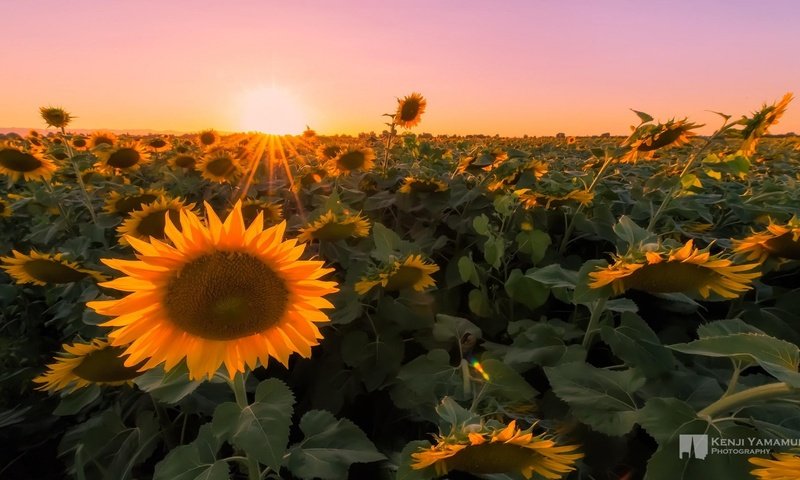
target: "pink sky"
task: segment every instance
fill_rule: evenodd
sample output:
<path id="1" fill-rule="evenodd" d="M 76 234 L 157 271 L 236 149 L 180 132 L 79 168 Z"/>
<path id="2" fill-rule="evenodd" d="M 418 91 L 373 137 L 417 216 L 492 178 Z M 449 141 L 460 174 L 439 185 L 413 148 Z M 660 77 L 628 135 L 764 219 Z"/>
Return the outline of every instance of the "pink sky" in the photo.
<path id="1" fill-rule="evenodd" d="M 384 113 L 394 110 L 397 98 L 419 90 L 428 100 L 428 109 L 417 132 L 522 135 L 625 133 L 636 118 L 628 108 L 645 111 L 660 119 L 688 116 L 694 121 L 717 125 L 718 118 L 704 110 L 717 110 L 739 117 L 779 98 L 789 90 L 800 96 L 800 34 L 800 1 L 537 1 L 405 0 L 401 2 L 349 1 L 122 1 L 99 0 L 67 1 L 6 2 L 0 23 L 2 106 L 0 110 L 0 127 L 43 127 L 36 110 L 43 105 L 61 105 L 78 117 L 73 127 L 194 131 L 210 127 L 226 130 L 242 129 L 242 94 L 249 90 L 274 87 L 293 98 L 304 121 L 321 133 L 381 131 Z M 773 133 L 800 131 L 800 99 L 796 99 Z"/>

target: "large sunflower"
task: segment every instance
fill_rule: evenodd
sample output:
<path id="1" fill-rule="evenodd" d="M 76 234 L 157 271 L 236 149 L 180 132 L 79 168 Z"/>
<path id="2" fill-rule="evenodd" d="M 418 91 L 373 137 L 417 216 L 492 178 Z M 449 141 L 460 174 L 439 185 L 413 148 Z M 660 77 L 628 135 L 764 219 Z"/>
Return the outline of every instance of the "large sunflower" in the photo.
<path id="1" fill-rule="evenodd" d="M 22 284 L 29 283 L 42 286 L 49 284 L 63 284 L 76 282 L 90 276 L 97 281 L 104 281 L 105 277 L 97 271 L 82 268 L 76 263 L 64 259 L 62 253 L 50 254 L 45 254 L 32 250 L 26 255 L 13 249 L 13 257 L 0 257 L 1 264 L 0 268 L 4 269 L 17 283 Z"/>
<path id="2" fill-rule="evenodd" d="M 222 183 L 231 181 L 241 172 L 241 167 L 237 158 L 233 153 L 225 149 L 217 149 L 205 155 L 197 165 L 197 169 L 199 169 L 203 177 L 213 182 Z"/>
<path id="3" fill-rule="evenodd" d="M 409 255 L 401 260 L 395 260 L 385 265 L 373 274 L 366 276 L 355 284 L 355 291 L 361 295 L 365 295 L 374 287 L 380 285 L 387 291 L 396 291 L 407 288 L 412 288 L 416 291 L 422 291 L 427 288 L 435 285 L 435 281 L 430 275 L 440 270 L 436 264 L 424 261 L 421 255 Z"/>
<path id="4" fill-rule="evenodd" d="M 117 143 L 117 137 L 113 133 L 101 131 L 93 132 L 88 141 L 88 146 L 93 149 L 104 145 L 112 147 Z"/>
<path id="5" fill-rule="evenodd" d="M 700 296 L 705 299 L 713 292 L 725 298 L 736 298 L 742 293 L 750 289 L 752 281 L 760 276 L 760 272 L 753 271 L 759 264 L 736 265 L 730 260 L 694 247 L 693 240 L 689 240 L 683 247 L 672 249 L 666 249 L 660 246 L 648 251 L 637 251 L 625 256 L 616 257 L 615 263 L 589 274 L 594 281 L 589 284 L 593 288 L 600 288 L 610 284 L 615 294 L 620 294 L 629 289 L 634 289 L 654 293 L 682 293 Z"/>
<path id="6" fill-rule="evenodd" d="M 45 181 L 50 179 L 57 168 L 53 161 L 35 153 L 24 150 L 17 147 L 9 141 L 0 141 L 0 173 L 9 177 L 13 181 L 18 181 L 21 179 L 28 181 L 41 180 Z"/>
<path id="7" fill-rule="evenodd" d="M 194 204 L 186 204 L 180 199 L 161 197 L 155 201 L 142 205 L 141 209 L 132 211 L 117 229 L 120 244 L 126 245 L 130 236 L 142 240 L 146 240 L 150 237 L 163 240 L 166 236 L 165 232 L 166 222 L 165 218 L 168 214 L 173 223 L 179 226 L 180 212 L 186 209 L 190 210 L 194 208 Z"/>
<path id="8" fill-rule="evenodd" d="M 143 205 L 154 202 L 162 196 L 166 195 L 166 191 L 159 189 L 143 189 L 139 188 L 138 192 L 130 194 L 122 194 L 115 190 L 110 192 L 105 201 L 104 211 L 111 214 L 126 215 L 135 210 L 141 209 Z"/>
<path id="9" fill-rule="evenodd" d="M 394 118 L 395 125 L 405 128 L 410 128 L 420 124 L 421 117 L 425 110 L 427 103 L 421 94 L 415 92 L 410 95 L 398 100 L 398 106 Z"/>
<path id="10" fill-rule="evenodd" d="M 692 131 L 703 126 L 688 121 L 688 119 L 678 120 L 673 119 L 663 124 L 648 124 L 638 127 L 622 145 L 631 148 L 623 158 L 623 162 L 635 163 L 637 159 L 652 159 L 657 150 L 667 149 L 681 146 L 690 142 L 696 133 Z"/>
<path id="11" fill-rule="evenodd" d="M 298 237 L 298 242 L 308 242 L 312 240 L 333 241 L 343 240 L 349 238 L 354 238 L 365 237 L 369 235 L 370 227 L 369 221 L 359 213 L 357 214 L 352 214 L 347 211 L 336 213 L 332 210 L 329 210 L 302 229 Z"/>
<path id="12" fill-rule="evenodd" d="M 746 255 L 745 258 L 749 261 L 764 262 L 769 256 L 800 261 L 800 218 L 794 217 L 785 225 L 780 225 L 771 222 L 765 231 L 753 234 L 741 240 L 734 240 L 734 252 Z"/>
<path id="13" fill-rule="evenodd" d="M 246 228 L 242 216 L 241 203 L 237 203 L 223 224 L 207 203 L 207 226 L 192 211 L 182 210 L 180 217 L 181 230 L 167 219 L 165 232 L 174 246 L 155 240 L 147 242 L 131 237 L 126 238 L 138 253 L 138 260 L 103 260 L 107 265 L 129 275 L 102 284 L 106 287 L 131 293 L 119 300 L 88 302 L 88 306 L 100 314 L 116 317 L 102 325 L 115 328 L 109 335 L 113 346 L 127 346 L 125 353 L 131 355 L 125 364 L 131 366 L 146 359 L 145 368 L 151 368 L 163 362 L 167 371 L 185 358 L 192 378 L 210 377 L 224 364 L 231 379 L 236 372 L 266 364 L 271 356 L 286 366 L 291 353 L 296 352 L 308 358 L 321 335 L 315 324 L 329 321 L 321 309 L 333 307 L 323 296 L 337 292 L 337 283 L 318 279 L 333 270 L 324 268 L 321 261 L 299 261 L 305 247 L 292 240 L 283 241 L 285 222 L 264 230 L 262 214 Z"/>
<path id="14" fill-rule="evenodd" d="M 110 346 L 106 340 L 95 339 L 88 343 L 75 343 L 71 345 L 63 344 L 64 351 L 56 358 L 54 363 L 48 365 L 48 371 L 32 380 L 36 383 L 41 383 L 37 390 L 54 392 L 61 390 L 69 392 L 91 385 L 117 386 L 127 384 L 131 385 L 133 379 L 141 375 L 140 371 L 141 363 L 137 365 L 125 366 L 124 349 L 120 347 Z"/>
<path id="15" fill-rule="evenodd" d="M 342 149 L 332 162 L 332 170 L 338 174 L 346 174 L 356 170 L 369 171 L 372 167 L 375 157 L 374 151 L 370 148 L 347 147 Z"/>
<path id="16" fill-rule="evenodd" d="M 772 453 L 773 459 L 767 459 L 759 457 L 752 457 L 748 459 L 749 463 L 763 468 L 751 469 L 751 474 L 755 477 L 767 480 L 796 480 L 800 478 L 800 456 L 789 453 Z"/>
<path id="17" fill-rule="evenodd" d="M 476 474 L 494 474 L 520 472 L 526 479 L 530 479 L 535 473 L 549 479 L 559 479 L 575 469 L 574 465 L 584 454 L 574 452 L 580 447 L 576 445 L 560 445 L 543 434 L 534 436 L 531 429 L 522 430 L 516 427 L 516 421 L 512 421 L 503 429 L 491 429 L 481 424 L 475 431 L 460 431 L 445 437 L 437 436 L 437 444 L 410 455 L 414 461 L 411 466 L 415 471 L 433 466 L 437 476 L 442 476 L 454 470 Z"/>
<path id="18" fill-rule="evenodd" d="M 99 170 L 109 174 L 124 171 L 129 171 L 137 169 L 142 165 L 149 161 L 149 155 L 141 146 L 138 142 L 129 140 L 120 142 L 117 146 L 102 146 L 95 149 L 94 152 L 99 161 L 96 166 Z"/>
<path id="19" fill-rule="evenodd" d="M 754 112 L 752 118 L 743 117 L 740 121 L 745 125 L 740 132 L 744 140 L 740 148 L 744 155 L 752 155 L 755 151 L 757 143 L 764 135 L 768 133 L 768 129 L 778 123 L 778 120 L 782 117 L 793 97 L 792 93 L 787 93 L 780 101 L 770 106 L 764 105 L 758 112 Z"/>

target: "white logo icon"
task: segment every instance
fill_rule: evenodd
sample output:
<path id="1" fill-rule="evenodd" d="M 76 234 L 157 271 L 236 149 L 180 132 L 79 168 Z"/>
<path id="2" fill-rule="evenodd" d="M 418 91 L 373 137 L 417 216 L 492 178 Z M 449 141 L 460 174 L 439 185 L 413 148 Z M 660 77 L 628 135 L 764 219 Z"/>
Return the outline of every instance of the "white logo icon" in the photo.
<path id="1" fill-rule="evenodd" d="M 688 458 L 705 459 L 708 454 L 709 446 L 708 435 L 702 434 L 679 434 L 679 458 L 684 459 L 684 453 L 688 455 Z"/>

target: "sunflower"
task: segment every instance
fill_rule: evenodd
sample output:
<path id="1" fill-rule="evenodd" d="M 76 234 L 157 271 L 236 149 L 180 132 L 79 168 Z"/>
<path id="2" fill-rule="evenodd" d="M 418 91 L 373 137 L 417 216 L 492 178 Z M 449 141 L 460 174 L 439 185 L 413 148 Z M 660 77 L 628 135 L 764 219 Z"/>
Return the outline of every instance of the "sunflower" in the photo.
<path id="1" fill-rule="evenodd" d="M 572 145 L 576 143 L 576 138 L 573 136 L 568 136 L 566 139 L 566 144 L 568 145 Z"/>
<path id="2" fill-rule="evenodd" d="M 435 263 L 429 263 L 423 260 L 421 255 L 409 255 L 401 260 L 395 260 L 386 265 L 375 273 L 364 277 L 355 284 L 355 291 L 361 295 L 365 295 L 374 287 L 380 285 L 387 291 L 397 291 L 408 288 L 412 288 L 416 291 L 422 291 L 427 288 L 435 285 L 435 281 L 430 275 L 440 269 Z"/>
<path id="3" fill-rule="evenodd" d="M 141 365 L 126 366 L 123 358 L 124 354 L 124 348 L 112 346 L 105 340 L 95 339 L 88 343 L 63 344 L 63 351 L 48 368 L 47 372 L 33 379 L 33 382 L 43 384 L 36 389 L 53 392 L 61 390 L 69 392 L 91 385 L 111 386 L 132 385 L 132 380 L 141 375 L 140 370 Z"/>
<path id="4" fill-rule="evenodd" d="M 198 135 L 198 140 L 201 145 L 208 147 L 216 144 L 220 142 L 220 137 L 218 133 L 212 129 L 202 131 Z"/>
<path id="5" fill-rule="evenodd" d="M 4 269 L 18 284 L 31 284 L 43 286 L 49 284 L 63 284 L 77 282 L 87 277 L 91 277 L 98 281 L 106 281 L 105 277 L 100 273 L 96 271 L 82 268 L 76 263 L 64 259 L 62 253 L 50 254 L 44 254 L 33 250 L 27 255 L 12 249 L 13 257 L 0 257 L 1 264 L 0 268 Z"/>
<path id="6" fill-rule="evenodd" d="M 329 144 L 325 145 L 321 145 L 317 148 L 316 153 L 317 158 L 321 161 L 328 161 L 333 159 L 337 157 L 342 150 L 342 146 L 337 144 Z"/>
<path id="7" fill-rule="evenodd" d="M 296 187 L 299 188 L 300 186 L 307 187 L 318 184 L 324 180 L 328 175 L 329 172 L 323 167 L 316 167 L 306 166 L 299 172 L 299 181 Z"/>
<path id="8" fill-rule="evenodd" d="M 692 239 L 685 243 L 681 248 L 667 249 L 659 245 L 621 257 L 616 257 L 614 264 L 588 274 L 594 281 L 590 284 L 590 288 L 600 288 L 611 284 L 615 294 L 620 294 L 629 289 L 634 289 L 654 293 L 681 293 L 699 295 L 706 300 L 712 291 L 727 299 L 737 298 L 740 294 L 750 289 L 752 281 L 762 274 L 753 271 L 759 264 L 735 265 L 732 261 L 694 247 Z"/>
<path id="9" fill-rule="evenodd" d="M 332 164 L 333 170 L 338 174 L 346 174 L 356 170 L 362 170 L 367 171 L 371 169 L 375 158 L 375 152 L 370 148 L 360 148 L 352 147 L 342 148 L 341 152 L 333 159 Z"/>
<path id="10" fill-rule="evenodd" d="M 164 138 L 160 136 L 154 136 L 144 140 L 144 144 L 149 148 L 154 151 L 159 152 L 163 151 L 168 150 L 170 146 L 168 142 Z"/>
<path id="11" fill-rule="evenodd" d="M 336 213 L 332 210 L 329 210 L 303 228 L 297 238 L 299 242 L 304 243 L 312 240 L 331 241 L 336 241 L 351 238 L 365 237 L 369 234 L 370 228 L 370 224 L 368 220 L 360 214 L 352 214 L 346 210 L 340 213 Z"/>
<path id="12" fill-rule="evenodd" d="M 165 218 L 167 214 L 173 222 L 179 226 L 180 211 L 193 209 L 195 205 L 191 204 L 186 205 L 181 199 L 162 197 L 155 201 L 142 205 L 141 209 L 130 212 L 121 225 L 116 228 L 119 238 L 118 242 L 122 245 L 128 244 L 128 238 L 133 237 L 142 240 L 146 240 L 150 237 L 163 240 L 166 236 L 165 230 L 166 224 Z"/>
<path id="13" fill-rule="evenodd" d="M 45 121 L 47 125 L 57 128 L 63 128 L 68 125 L 72 118 L 70 114 L 60 107 L 40 107 L 39 111 L 41 116 Z"/>
<path id="14" fill-rule="evenodd" d="M 758 142 L 764 135 L 768 133 L 768 129 L 778 123 L 778 120 L 782 117 L 793 97 L 792 93 L 787 93 L 780 101 L 770 106 L 764 105 L 758 112 L 754 112 L 752 118 L 743 117 L 740 121 L 744 126 L 740 132 L 744 140 L 740 148 L 744 155 L 752 155 L 755 151 L 756 146 Z"/>
<path id="15" fill-rule="evenodd" d="M 412 128 L 420 123 L 422 114 L 424 113 L 427 103 L 421 94 L 415 92 L 410 95 L 402 99 L 398 99 L 398 106 L 394 118 L 395 125 L 405 128 Z"/>
<path id="16" fill-rule="evenodd" d="M 242 202 L 242 213 L 245 223 L 250 224 L 259 214 L 263 214 L 264 223 L 269 226 L 274 225 L 283 221 L 283 214 L 282 205 L 267 201 L 253 199 L 249 199 Z"/>
<path id="17" fill-rule="evenodd" d="M 794 260 L 800 260 L 800 218 L 794 217 L 785 225 L 781 225 L 770 222 L 765 231 L 753 234 L 741 240 L 734 240 L 734 252 L 746 255 L 745 260 L 763 262 L 770 256 Z"/>
<path id="18" fill-rule="evenodd" d="M 636 128 L 628 139 L 622 145 L 630 147 L 629 152 L 623 157 L 623 161 L 629 163 L 635 163 L 637 159 L 652 159 L 657 150 L 677 147 L 689 143 L 696 134 L 692 131 L 703 126 L 688 121 L 688 119 L 678 120 L 673 119 L 663 124 L 647 124 Z"/>
<path id="19" fill-rule="evenodd" d="M 89 139 L 88 143 L 89 147 L 93 149 L 101 146 L 102 145 L 107 145 L 113 147 L 117 142 L 117 138 L 115 134 L 108 132 L 98 131 L 93 133 Z"/>
<path id="20" fill-rule="evenodd" d="M 147 154 L 138 142 L 128 140 L 120 142 L 116 147 L 107 146 L 96 148 L 94 152 L 98 159 L 97 168 L 109 174 L 138 169 L 143 164 L 149 162 L 149 154 Z"/>
<path id="21" fill-rule="evenodd" d="M 117 191 L 111 191 L 105 201 L 104 211 L 111 214 L 126 215 L 135 210 L 140 210 L 144 204 L 148 204 L 153 202 L 166 194 L 165 190 L 155 189 L 145 189 L 139 188 L 137 192 L 132 194 L 122 194 Z"/>
<path id="22" fill-rule="evenodd" d="M 207 203 L 207 226 L 188 209 L 181 212 L 179 230 L 171 220 L 167 221 L 166 233 L 173 246 L 154 240 L 147 242 L 128 236 L 128 240 L 138 252 L 137 260 L 103 260 L 107 265 L 128 274 L 102 285 L 131 293 L 120 300 L 88 302 L 88 306 L 100 314 L 116 317 L 101 326 L 114 327 L 109 337 L 113 346 L 126 346 L 126 367 L 147 360 L 143 368 L 151 368 L 162 363 L 168 371 L 185 358 L 191 379 L 210 377 L 224 364 L 231 379 L 238 372 L 266 364 L 271 356 L 286 366 L 293 352 L 308 358 L 321 335 L 315 324 L 329 321 L 322 309 L 333 307 L 324 297 L 338 290 L 335 282 L 318 280 L 333 269 L 322 268 L 323 261 L 299 261 L 305 247 L 292 240 L 283 241 L 285 222 L 264 230 L 262 214 L 246 228 L 242 217 L 241 202 L 237 203 L 222 223 Z"/>
<path id="23" fill-rule="evenodd" d="M 21 179 L 28 181 L 40 180 L 45 181 L 50 179 L 57 168 L 53 161 L 36 154 L 18 148 L 8 141 L 0 141 L 0 174 L 6 175 L 13 181 L 18 181 Z"/>
<path id="24" fill-rule="evenodd" d="M 168 160 L 169 165 L 173 168 L 178 169 L 178 168 L 190 170 L 194 170 L 198 160 L 196 156 L 189 152 L 179 153 L 176 148 L 176 153 L 170 156 Z"/>
<path id="25" fill-rule="evenodd" d="M 584 189 L 577 189 L 562 195 L 539 193 L 534 192 L 529 189 L 521 189 L 514 192 L 517 196 L 524 207 L 529 209 L 538 206 L 543 206 L 547 209 L 552 207 L 567 205 L 573 202 L 586 206 L 590 204 L 594 198 L 594 192 Z"/>
<path id="26" fill-rule="evenodd" d="M 88 147 L 89 143 L 85 137 L 81 136 L 76 136 L 71 139 L 71 143 L 74 148 L 82 149 Z"/>
<path id="27" fill-rule="evenodd" d="M 205 155 L 197 165 L 203 177 L 213 182 L 222 183 L 231 180 L 240 173 L 241 167 L 237 159 L 232 152 L 224 149 L 218 149 Z"/>
<path id="28" fill-rule="evenodd" d="M 414 192 L 421 193 L 442 192 L 447 190 L 448 188 L 447 184 L 437 179 L 431 178 L 409 176 L 404 179 L 403 185 L 397 190 L 401 193 L 409 193 Z"/>
<path id="29" fill-rule="evenodd" d="M 757 457 L 752 457 L 748 459 L 750 463 L 763 468 L 759 468 L 751 470 L 751 474 L 755 477 L 768 480 L 797 480 L 800 476 L 800 456 L 789 453 L 772 453 L 774 460 Z"/>
<path id="30" fill-rule="evenodd" d="M 516 427 L 516 421 L 511 421 L 505 428 L 491 429 L 483 425 L 477 426 L 469 431 L 459 431 L 446 437 L 436 436 L 437 444 L 410 455 L 414 461 L 411 465 L 412 469 L 419 470 L 433 466 L 437 476 L 442 476 L 453 470 L 479 474 L 507 473 L 520 472 L 526 479 L 530 479 L 535 473 L 549 479 L 558 479 L 575 470 L 574 463 L 584 456 L 580 453 L 573 453 L 580 447 L 576 445 L 560 445 L 543 434 L 535 436 L 530 429 L 522 430 Z"/>

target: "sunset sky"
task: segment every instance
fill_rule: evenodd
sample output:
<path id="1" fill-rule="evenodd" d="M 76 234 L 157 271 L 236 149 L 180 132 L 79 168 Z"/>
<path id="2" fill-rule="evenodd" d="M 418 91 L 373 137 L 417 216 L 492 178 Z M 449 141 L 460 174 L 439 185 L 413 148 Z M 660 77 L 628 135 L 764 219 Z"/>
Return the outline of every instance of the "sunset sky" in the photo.
<path id="1" fill-rule="evenodd" d="M 37 110 L 42 104 L 62 106 L 76 116 L 74 128 L 142 129 L 192 131 L 212 127 L 222 130 L 260 129 L 295 130 L 306 124 L 324 134 L 383 130 L 383 114 L 394 110 L 397 98 L 418 90 L 429 100 L 426 114 L 417 132 L 522 135 L 625 133 L 636 118 L 629 108 L 645 111 L 660 119 L 688 116 L 697 122 L 717 125 L 719 119 L 705 110 L 721 111 L 738 117 L 777 100 L 788 91 L 800 95 L 800 34 L 800 1 L 536 1 L 408 0 L 397 2 L 353 1 L 108 1 L 42 1 L 0 3 L 0 44 L 2 48 L 0 127 L 44 127 Z M 800 100 L 796 99 L 773 133 L 800 131 Z"/>

